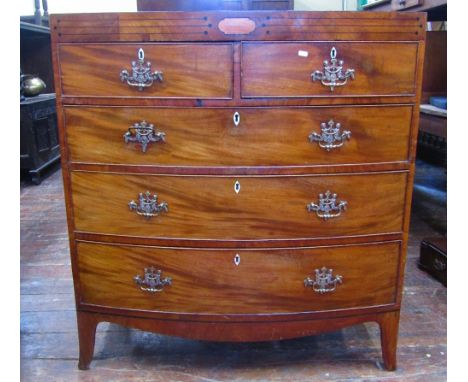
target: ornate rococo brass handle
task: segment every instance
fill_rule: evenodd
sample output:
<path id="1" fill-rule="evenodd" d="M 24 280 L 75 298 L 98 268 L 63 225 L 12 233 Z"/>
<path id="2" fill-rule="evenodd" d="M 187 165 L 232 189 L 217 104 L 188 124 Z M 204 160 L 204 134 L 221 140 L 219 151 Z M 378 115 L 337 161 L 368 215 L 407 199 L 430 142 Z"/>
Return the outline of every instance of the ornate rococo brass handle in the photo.
<path id="1" fill-rule="evenodd" d="M 165 202 L 158 203 L 158 197 L 155 193 L 152 197 L 151 192 L 147 191 L 146 193 L 139 193 L 138 203 L 133 200 L 128 203 L 129 208 L 134 211 L 139 215 L 143 216 L 148 219 L 154 216 L 158 216 L 161 212 L 168 212 L 168 204 Z"/>
<path id="2" fill-rule="evenodd" d="M 342 284 L 343 280 L 343 277 L 339 275 L 333 276 L 333 269 L 329 269 L 325 267 L 320 268 L 322 269 L 315 269 L 315 279 L 308 277 L 304 279 L 304 283 L 305 287 L 311 287 L 314 292 L 322 294 L 332 292 L 336 290 L 337 284 Z"/>
<path id="3" fill-rule="evenodd" d="M 336 48 L 332 47 L 330 54 L 330 60 L 323 60 L 323 71 L 317 70 L 312 73 L 311 77 L 313 81 L 320 80 L 323 85 L 329 87 L 331 91 L 334 91 L 334 87 L 343 86 L 348 82 L 348 78 L 355 79 L 355 69 L 347 69 L 343 73 L 343 67 L 344 61 L 336 59 L 337 52 Z"/>
<path id="4" fill-rule="evenodd" d="M 307 205 L 307 210 L 310 212 L 316 212 L 317 216 L 325 220 L 336 217 L 340 216 L 342 211 L 346 209 L 347 205 L 347 201 L 341 201 L 337 202 L 337 194 L 335 193 L 332 194 L 328 189 L 324 194 L 319 194 L 319 200 L 317 204 L 312 202 Z"/>
<path id="5" fill-rule="evenodd" d="M 137 87 L 140 92 L 145 88 L 152 86 L 154 81 L 163 81 L 163 73 L 158 71 L 152 72 L 151 67 L 151 62 L 145 62 L 144 57 L 145 57 L 144 50 L 141 48 L 137 51 L 138 61 L 132 61 L 131 65 L 132 67 L 131 74 L 125 69 L 121 71 L 120 76 L 122 82 L 127 82 L 128 86 Z"/>
<path id="6" fill-rule="evenodd" d="M 344 143 L 351 138 L 351 132 L 346 130 L 341 131 L 341 123 L 335 123 L 332 119 L 326 123 L 321 123 L 321 135 L 313 131 L 309 136 L 309 142 L 318 142 L 319 147 L 323 148 L 328 151 L 343 146 Z"/>
<path id="7" fill-rule="evenodd" d="M 144 120 L 139 123 L 136 123 L 128 129 L 128 130 L 123 136 L 126 143 L 132 142 L 136 142 L 140 144 L 142 152 L 146 152 L 148 144 L 154 142 L 165 142 L 165 133 L 160 131 L 155 132 L 153 124 L 149 124 Z"/>
<path id="8" fill-rule="evenodd" d="M 139 285 L 141 290 L 146 291 L 152 293 L 157 293 L 162 291 L 165 286 L 172 285 L 172 278 L 168 277 L 163 278 L 161 277 L 162 271 L 152 266 L 144 269 L 144 274 L 143 279 L 140 275 L 136 275 L 133 279 L 136 284 Z"/>

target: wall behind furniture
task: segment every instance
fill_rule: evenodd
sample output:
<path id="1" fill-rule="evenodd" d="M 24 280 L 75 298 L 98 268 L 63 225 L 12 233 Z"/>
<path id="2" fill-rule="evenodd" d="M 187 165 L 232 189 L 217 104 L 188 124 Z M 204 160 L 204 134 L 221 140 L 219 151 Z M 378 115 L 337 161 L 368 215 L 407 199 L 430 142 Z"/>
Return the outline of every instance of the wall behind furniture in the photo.
<path id="1" fill-rule="evenodd" d="M 50 14 L 59 13 L 73 13 L 106 12 L 136 12 L 137 8 L 136 4 L 137 4 L 136 0 L 78 0 L 48 0 L 48 8 Z M 34 0 L 20 0 L 18 5 L 20 13 L 22 16 L 34 14 Z"/>
<path id="2" fill-rule="evenodd" d="M 343 0 L 294 0 L 294 10 L 313 11 L 339 11 L 343 10 Z M 353 11 L 357 10 L 357 0 L 347 0 L 345 10 Z"/>
<path id="3" fill-rule="evenodd" d="M 82 0 L 78 1 L 74 0 L 48 0 L 49 13 L 70 13 L 93 12 L 132 12 L 136 11 L 136 0 Z M 295 0 L 294 5 L 294 10 L 337 11 L 342 10 L 343 4 L 342 0 Z M 34 0 L 20 0 L 19 5 L 20 15 L 30 15 L 34 14 Z M 346 10 L 357 10 L 357 0 L 347 0 Z"/>

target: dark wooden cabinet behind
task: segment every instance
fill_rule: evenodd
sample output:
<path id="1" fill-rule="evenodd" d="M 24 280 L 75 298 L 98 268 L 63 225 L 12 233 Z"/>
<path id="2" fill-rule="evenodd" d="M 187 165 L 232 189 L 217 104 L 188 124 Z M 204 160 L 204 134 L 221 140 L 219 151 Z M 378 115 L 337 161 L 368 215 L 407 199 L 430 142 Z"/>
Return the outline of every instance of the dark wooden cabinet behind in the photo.
<path id="1" fill-rule="evenodd" d="M 137 7 L 138 11 L 209 11 L 229 10 L 233 11 L 246 10 L 292 10 L 294 7 L 294 0 L 137 0 Z"/>
<path id="2" fill-rule="evenodd" d="M 60 158 L 60 152 L 57 128 L 57 121 L 55 99 L 55 94 L 44 94 L 21 101 L 20 106 L 20 168 L 28 171 L 33 182 L 37 184 L 41 183 L 41 171 L 56 161 Z"/>
<path id="3" fill-rule="evenodd" d="M 152 12 L 82 15 L 58 15 L 51 18 L 61 146 L 65 155 L 62 159 L 77 310 L 81 369 L 88 368 L 93 355 L 96 324 L 106 321 L 159 333 L 212 341 L 265 341 L 307 336 L 369 321 L 380 325 L 383 360 L 388 371 L 396 368 L 396 348 L 406 254 L 417 132 L 425 35 L 423 14 L 314 12 Z"/>
<path id="4" fill-rule="evenodd" d="M 20 21 L 20 66 L 23 75 L 31 75 L 40 78 L 46 84 L 45 93 L 34 97 L 27 97 L 20 101 L 20 168 L 27 171 L 32 181 L 37 184 L 41 182 L 43 171 L 48 167 L 59 160 L 60 156 L 58 141 L 57 121 L 55 99 L 51 50 L 51 38 L 49 28 Z"/>

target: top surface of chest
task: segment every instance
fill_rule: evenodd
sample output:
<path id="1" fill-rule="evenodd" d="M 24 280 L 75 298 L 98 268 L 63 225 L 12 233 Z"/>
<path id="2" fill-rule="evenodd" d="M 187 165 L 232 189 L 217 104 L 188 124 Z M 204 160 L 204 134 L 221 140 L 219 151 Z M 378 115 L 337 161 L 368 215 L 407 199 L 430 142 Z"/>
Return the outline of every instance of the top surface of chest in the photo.
<path id="1" fill-rule="evenodd" d="M 52 30 L 56 33 L 58 42 L 132 42 L 181 41 L 294 41 L 309 40 L 322 41 L 326 40 L 363 41 L 416 41 L 425 39 L 425 13 L 416 13 L 406 14 L 394 12 L 377 13 L 359 12 L 308 12 L 286 11 L 216 11 L 206 12 L 154 12 L 53 15 L 51 21 Z"/>

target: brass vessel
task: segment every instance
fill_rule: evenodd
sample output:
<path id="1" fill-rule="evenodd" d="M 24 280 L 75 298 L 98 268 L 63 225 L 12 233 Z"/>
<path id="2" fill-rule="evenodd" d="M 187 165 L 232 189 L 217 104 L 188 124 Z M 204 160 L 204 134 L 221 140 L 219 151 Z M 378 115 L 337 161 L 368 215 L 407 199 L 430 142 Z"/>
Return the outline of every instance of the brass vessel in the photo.
<path id="1" fill-rule="evenodd" d="M 24 96 L 29 97 L 37 96 L 41 93 L 46 89 L 46 85 L 43 80 L 40 79 L 40 78 L 33 75 L 23 75 L 22 78 L 22 89 Z"/>

